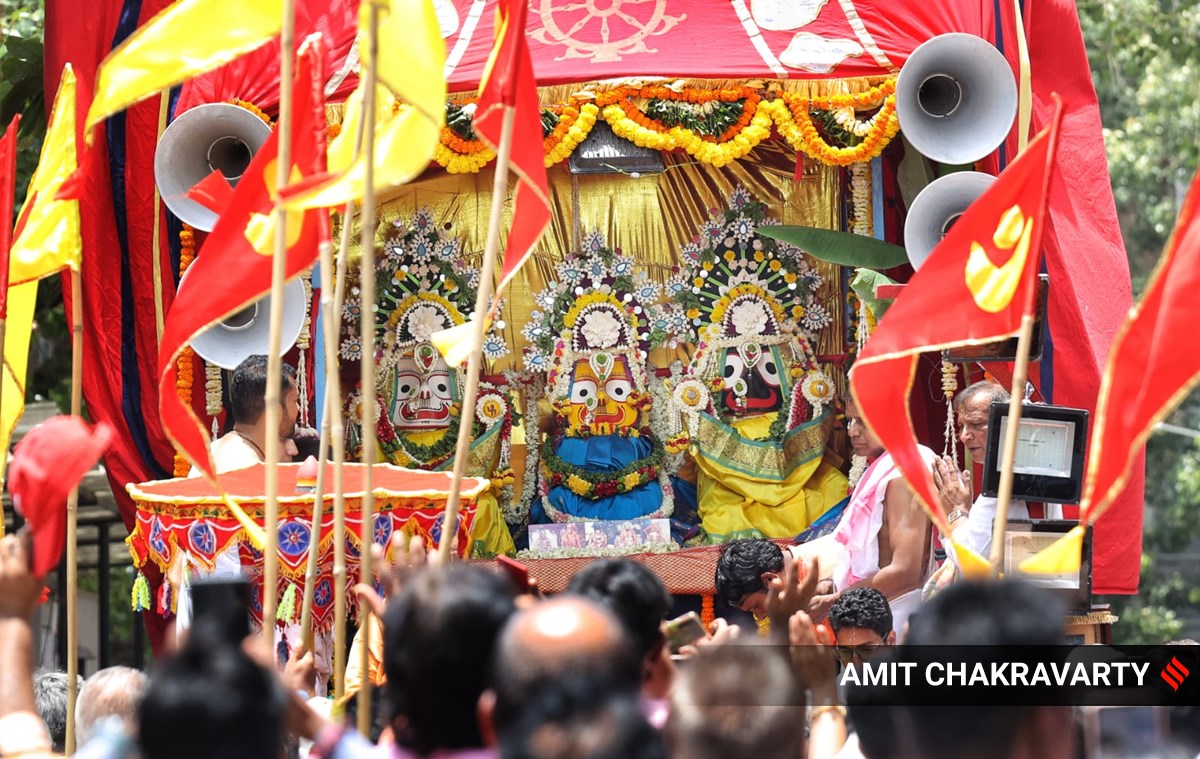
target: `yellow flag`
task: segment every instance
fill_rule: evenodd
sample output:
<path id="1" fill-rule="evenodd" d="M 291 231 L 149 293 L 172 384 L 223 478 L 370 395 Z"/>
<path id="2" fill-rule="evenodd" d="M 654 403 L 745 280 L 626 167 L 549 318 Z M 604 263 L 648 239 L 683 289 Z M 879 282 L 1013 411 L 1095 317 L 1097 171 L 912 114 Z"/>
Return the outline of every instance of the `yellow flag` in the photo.
<path id="1" fill-rule="evenodd" d="M 46 276 L 67 267 L 78 270 L 81 251 L 79 200 L 55 200 L 62 183 L 77 169 L 76 123 L 75 106 L 76 79 L 69 63 L 64 68 L 50 117 L 38 164 L 29 186 L 28 192 L 19 217 L 17 233 L 10 252 L 10 287 Z M 10 315 L 8 332 L 17 331 Z"/>
<path id="2" fill-rule="evenodd" d="M 106 57 L 98 70 L 94 98 L 88 111 L 86 127 L 88 145 L 92 140 L 92 129 L 106 118 L 162 90 L 225 64 L 258 47 L 280 32 L 283 18 L 283 0 L 179 0 L 165 9 L 136 31 Z"/>
<path id="3" fill-rule="evenodd" d="M 372 6 L 379 14 L 378 36 L 380 43 L 376 71 L 379 84 L 376 93 L 374 188 L 377 192 L 406 183 L 424 171 L 436 147 L 445 117 L 446 84 L 444 72 L 445 47 L 432 0 L 363 0 L 359 15 L 359 41 L 364 72 L 371 62 L 365 41 L 369 32 Z M 328 148 L 329 177 L 321 181 L 299 185 L 283 193 L 285 206 L 291 209 L 325 208 L 339 206 L 363 196 L 366 167 L 363 150 L 355 150 L 364 110 L 365 87 L 361 84 L 349 97 L 342 130 Z"/>
<path id="4" fill-rule="evenodd" d="M 64 68 L 51 113 L 39 160 L 19 217 L 17 234 L 10 252 L 10 285 L 8 293 L 8 313 L 3 349 L 3 389 L 0 398 L 0 451 L 8 451 L 13 429 L 23 413 L 29 347 L 39 279 L 65 268 L 79 269 L 81 250 L 79 200 L 55 200 L 59 187 L 77 168 L 75 76 L 68 63 Z"/>
<path id="5" fill-rule="evenodd" d="M 1053 575 L 1078 572 L 1081 565 L 1083 542 L 1087 527 L 1078 524 L 1051 545 L 1023 561 L 1019 567 L 1022 573 L 1036 575 Z"/>

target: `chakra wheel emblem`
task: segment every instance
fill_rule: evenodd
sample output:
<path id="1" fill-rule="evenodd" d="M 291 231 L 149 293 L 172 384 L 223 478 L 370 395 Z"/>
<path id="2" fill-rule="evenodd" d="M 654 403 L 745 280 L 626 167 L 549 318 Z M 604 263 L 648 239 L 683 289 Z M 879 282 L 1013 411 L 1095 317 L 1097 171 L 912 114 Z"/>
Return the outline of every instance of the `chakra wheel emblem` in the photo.
<path id="1" fill-rule="evenodd" d="M 594 64 L 620 61 L 624 55 L 658 52 L 645 44 L 648 37 L 664 34 L 687 17 L 685 12 L 673 17 L 666 12 L 671 0 L 582 0 L 554 7 L 551 0 L 540 0 L 535 8 L 542 21 L 542 27 L 531 35 L 545 45 L 566 47 L 566 51 L 556 60 L 572 58 L 590 58 Z"/>

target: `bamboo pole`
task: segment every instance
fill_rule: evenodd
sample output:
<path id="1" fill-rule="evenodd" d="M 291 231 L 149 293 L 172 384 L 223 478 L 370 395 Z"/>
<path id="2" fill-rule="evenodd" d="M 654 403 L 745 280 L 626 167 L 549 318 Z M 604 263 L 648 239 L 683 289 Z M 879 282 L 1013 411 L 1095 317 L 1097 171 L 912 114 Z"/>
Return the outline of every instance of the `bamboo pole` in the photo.
<path id="1" fill-rule="evenodd" d="M 77 482 L 69 493 L 67 503 L 66 564 L 67 644 L 66 648 L 67 690 L 67 702 L 65 751 L 68 756 L 74 753 L 76 740 L 75 711 L 78 694 L 78 558 L 77 549 L 78 503 L 79 487 Z M 72 299 L 72 376 L 70 410 L 71 416 L 82 416 L 82 378 L 83 320 L 81 275 L 78 269 L 72 269 L 70 276 Z"/>
<path id="2" fill-rule="evenodd" d="M 338 360 L 336 345 L 337 324 L 334 312 L 333 274 L 332 243 L 327 240 L 321 243 L 319 250 L 320 283 L 321 289 L 320 305 L 325 357 L 325 390 L 322 407 L 322 420 L 318 456 L 318 466 L 302 607 L 301 625 L 302 637 L 307 650 L 314 651 L 314 634 L 312 624 L 314 587 L 319 566 L 319 552 L 324 506 L 327 454 L 332 428 L 331 416 L 336 412 L 340 419 L 340 390 Z M 337 406 L 333 403 L 334 397 L 339 399 Z"/>
<path id="3" fill-rule="evenodd" d="M 998 489 L 996 514 L 994 520 L 990 559 L 995 574 L 1001 574 L 1008 512 L 1013 488 L 1013 470 L 1027 376 L 1034 318 L 1032 314 L 1026 313 L 1022 318 L 1018 335 L 1018 343 L 1012 381 L 1009 411 L 1002 455 L 1000 459 L 1001 471 Z"/>
<path id="4" fill-rule="evenodd" d="M 361 512 L 360 582 L 373 586 L 370 548 L 374 542 L 373 491 L 372 473 L 376 458 L 376 368 L 374 330 L 375 296 L 375 204 L 374 183 L 376 96 L 379 7 L 372 2 L 368 34 L 369 61 L 364 80 L 363 139 L 362 146 L 365 164 L 361 222 L 361 254 L 360 265 L 362 368 L 361 379 L 363 446 L 363 476 Z M 369 668 L 371 613 L 367 604 L 360 604 L 358 616 L 362 634 L 361 665 L 363 684 L 358 694 L 357 726 L 361 735 L 369 735 L 371 720 L 371 698 Z"/>
<path id="5" fill-rule="evenodd" d="M 341 406 L 334 411 L 338 417 L 336 425 L 331 426 L 334 466 L 334 526 L 333 530 L 334 552 L 333 580 L 334 584 L 334 697 L 339 700 L 344 696 L 344 682 L 346 659 L 346 553 L 344 483 L 345 437 L 342 429 Z M 350 226 L 354 205 L 352 201 L 347 203 L 343 211 L 343 226 L 338 259 L 334 292 L 334 305 L 335 319 L 340 319 L 344 297 L 349 243 L 351 238 Z M 333 393 L 327 384 L 326 393 Z M 340 376 L 337 380 L 340 391 Z"/>
<path id="6" fill-rule="evenodd" d="M 516 109 L 510 106 L 505 109 L 500 142 L 498 148 L 488 231 L 474 313 L 474 324 L 466 384 L 463 395 L 451 486 L 445 509 L 442 527 L 442 536 L 438 550 L 443 565 L 450 561 L 450 553 L 457 531 L 457 521 L 461 495 L 461 486 L 469 454 L 475 406 L 481 369 L 483 336 L 487 326 L 485 316 L 492 293 L 495 263 L 498 256 L 499 234 L 507 188 L 509 160 Z"/>
<path id="7" fill-rule="evenodd" d="M 275 203 L 275 234 L 270 299 L 267 380 L 265 398 L 265 489 L 264 524 L 265 536 L 262 601 L 263 639 L 270 650 L 274 650 L 275 619 L 278 599 L 278 465 L 280 454 L 279 428 L 282 409 L 281 398 L 282 372 L 282 329 L 287 248 L 287 212 L 277 195 Z M 283 10 L 284 16 L 280 39 L 280 105 L 277 125 L 278 133 L 276 171 L 276 188 L 288 185 L 291 165 L 293 61 L 294 57 L 294 0 L 284 0 Z"/>

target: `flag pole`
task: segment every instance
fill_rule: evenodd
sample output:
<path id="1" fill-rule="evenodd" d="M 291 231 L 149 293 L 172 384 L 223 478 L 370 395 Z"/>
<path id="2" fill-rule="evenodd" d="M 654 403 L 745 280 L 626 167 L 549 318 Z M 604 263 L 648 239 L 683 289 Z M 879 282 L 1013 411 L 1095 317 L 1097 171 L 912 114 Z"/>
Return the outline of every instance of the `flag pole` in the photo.
<path id="1" fill-rule="evenodd" d="M 372 476 L 376 458 L 376 398 L 375 319 L 375 203 L 374 186 L 376 91 L 379 35 L 378 30 L 380 8 L 372 2 L 368 34 L 369 64 L 365 73 L 362 148 L 365 160 L 363 197 L 360 222 L 361 230 L 361 247 L 360 270 L 362 359 L 361 363 L 363 451 L 362 458 L 363 472 L 361 519 L 360 582 L 373 586 L 370 548 L 374 542 L 373 487 Z M 360 734 L 369 736 L 371 721 L 371 699 L 369 669 L 371 614 L 369 605 L 360 602 L 358 616 L 362 635 L 361 658 L 362 686 L 358 693 L 357 727 Z"/>
<path id="2" fill-rule="evenodd" d="M 1008 514 L 1013 484 L 1013 471 L 1031 346 L 1034 317 L 1032 313 L 1024 313 L 1020 326 L 1012 382 L 1009 411 L 1002 455 L 1000 460 L 1001 468 L 990 555 L 990 562 L 996 575 L 1001 574 Z"/>
<path id="3" fill-rule="evenodd" d="M 331 427 L 334 464 L 334 524 L 333 528 L 334 556 L 333 580 L 334 584 L 334 689 L 335 700 L 340 700 L 344 695 L 344 682 L 346 659 L 346 552 L 344 482 L 345 441 L 340 404 L 333 412 L 338 416 L 337 424 Z M 336 341 L 336 326 L 340 318 L 344 298 L 349 242 L 351 238 L 350 220 L 353 212 L 353 202 L 349 201 L 343 210 L 343 226 L 337 265 L 333 304 L 335 324 L 334 337 Z M 332 379 L 327 378 L 326 394 L 332 393 L 330 382 L 335 382 L 340 402 L 340 375 Z"/>
<path id="4" fill-rule="evenodd" d="M 498 146 L 489 225 L 474 312 L 474 323 L 466 384 L 463 394 L 452 480 L 442 523 L 442 536 L 438 550 L 443 565 L 450 560 L 451 547 L 457 534 L 457 520 L 460 502 L 460 492 L 469 453 L 482 359 L 482 346 L 484 333 L 487 327 L 485 316 L 492 293 L 495 265 L 498 254 L 500 228 L 507 191 L 509 164 L 516 112 L 516 107 L 506 105 L 500 141 Z"/>
<path id="5" fill-rule="evenodd" d="M 274 650 L 275 621 L 278 598 L 278 466 L 280 454 L 279 428 L 282 409 L 281 398 L 282 372 L 282 329 L 287 248 L 287 213 L 277 193 L 275 199 L 275 232 L 270 299 L 269 331 L 267 355 L 268 362 L 265 401 L 266 438 L 264 447 L 265 477 L 264 525 L 266 536 L 264 555 L 262 602 L 263 639 L 269 650 Z M 292 129 L 292 100 L 294 41 L 294 0 L 283 0 L 283 23 L 280 35 L 280 104 L 277 124 L 278 138 L 275 187 L 284 188 L 290 180 Z"/>
<path id="6" fill-rule="evenodd" d="M 79 486 L 77 482 L 68 494 L 67 508 L 66 561 L 67 647 L 67 702 L 65 751 L 68 756 L 74 753 L 76 740 L 75 710 L 78 694 L 78 577 L 77 526 Z M 78 417 L 82 415 L 82 378 L 83 320 L 81 272 L 73 267 L 70 274 L 70 282 L 72 297 L 72 377 L 70 409 L 71 415 Z"/>
<path id="7" fill-rule="evenodd" d="M 318 469 L 303 600 L 301 624 L 302 635 L 306 649 L 313 652 L 314 636 L 312 625 L 314 588 L 319 564 L 319 553 L 325 497 L 327 454 L 331 435 L 343 435 L 340 408 L 340 382 L 336 339 L 337 325 L 334 302 L 332 243 L 327 239 L 320 244 L 319 257 L 321 297 L 320 303 L 325 359 L 325 389 L 322 407 L 322 421 L 318 457 Z M 336 426 L 332 419 L 337 416 Z"/>

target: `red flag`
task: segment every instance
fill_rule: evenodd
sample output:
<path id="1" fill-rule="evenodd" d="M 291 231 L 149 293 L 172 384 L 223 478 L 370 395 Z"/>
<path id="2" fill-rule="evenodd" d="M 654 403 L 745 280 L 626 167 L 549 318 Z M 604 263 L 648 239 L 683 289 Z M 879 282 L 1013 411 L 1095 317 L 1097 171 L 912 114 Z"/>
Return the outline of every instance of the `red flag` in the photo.
<path id="1" fill-rule="evenodd" d="M 1174 230 L 1139 303 L 1135 305 L 1117 335 L 1107 360 L 1096 411 L 1081 510 L 1081 524 L 1097 518 L 1125 488 L 1133 459 L 1156 424 L 1174 410 L 1200 379 L 1200 353 L 1183 347 L 1200 316 L 1200 194 L 1200 172 L 1194 178 Z"/>
<path id="2" fill-rule="evenodd" d="M 166 319 L 159 354 L 159 408 L 164 430 L 175 446 L 209 477 L 214 478 L 207 430 L 189 406 L 181 402 L 176 391 L 176 357 L 198 333 L 264 295 L 270 290 L 274 233 L 273 216 L 278 136 L 276 129 L 253 158 L 225 210 L 200 251 L 176 297 Z M 293 86 L 295 94 L 292 139 L 292 176 L 297 179 L 324 170 L 326 125 L 322 90 L 324 79 L 324 59 L 319 39 L 302 47 Z M 295 277 L 314 263 L 320 242 L 328 237 L 329 213 L 318 211 L 288 213 L 286 278 Z"/>
<path id="3" fill-rule="evenodd" d="M 220 216 L 228 206 L 233 196 L 233 187 L 220 169 L 214 171 L 191 187 L 184 195 L 198 204 Z"/>
<path id="4" fill-rule="evenodd" d="M 15 194 L 17 139 L 20 115 L 14 116 L 0 143 L 0 319 L 7 319 L 7 297 L 9 277 L 9 255 L 13 231 L 12 222 Z"/>
<path id="5" fill-rule="evenodd" d="M 907 400 L 920 353 L 982 343 L 1010 335 L 1018 329 L 1022 316 L 1032 311 L 1048 185 L 1057 145 L 1057 133 L 1063 109 L 1059 108 L 1051 122 L 983 195 L 970 206 L 914 276 L 880 322 L 851 371 L 851 388 L 857 407 L 876 436 L 891 456 L 935 523 L 947 536 L 952 532 L 942 512 L 929 469 L 918 452 Z"/>
<path id="6" fill-rule="evenodd" d="M 498 150 L 507 109 L 515 110 L 509 167 L 517 174 L 519 182 L 515 195 L 512 225 L 508 237 L 494 303 L 499 303 L 499 295 L 528 257 L 550 221 L 549 191 L 544 161 L 541 113 L 531 59 L 525 35 L 526 0 L 500 0 L 497 5 L 495 44 L 485 69 L 473 125 L 476 133 L 492 150 Z"/>

